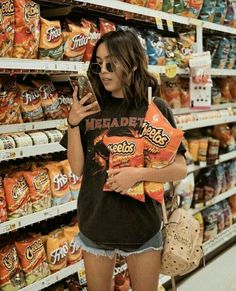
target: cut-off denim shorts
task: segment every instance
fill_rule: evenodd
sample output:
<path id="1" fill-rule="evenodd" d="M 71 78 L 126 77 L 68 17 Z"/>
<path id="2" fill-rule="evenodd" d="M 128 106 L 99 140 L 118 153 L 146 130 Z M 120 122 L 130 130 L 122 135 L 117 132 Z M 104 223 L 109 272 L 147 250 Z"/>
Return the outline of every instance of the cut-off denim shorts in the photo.
<path id="1" fill-rule="evenodd" d="M 162 230 L 160 229 L 154 236 L 134 251 L 126 251 L 118 249 L 105 249 L 101 247 L 91 240 L 85 236 L 80 232 L 78 236 L 77 237 L 77 241 L 78 245 L 80 245 L 81 249 L 89 253 L 99 256 L 105 256 L 110 258 L 111 259 L 116 255 L 120 255 L 125 257 L 136 254 L 140 254 L 147 251 L 152 250 L 160 251 L 163 247 Z"/>

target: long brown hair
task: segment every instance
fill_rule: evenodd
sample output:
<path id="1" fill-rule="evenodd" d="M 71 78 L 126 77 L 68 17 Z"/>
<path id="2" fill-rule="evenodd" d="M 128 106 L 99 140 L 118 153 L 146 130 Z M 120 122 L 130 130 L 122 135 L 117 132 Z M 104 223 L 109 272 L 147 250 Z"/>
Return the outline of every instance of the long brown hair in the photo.
<path id="1" fill-rule="evenodd" d="M 147 59 L 145 55 L 144 50 L 140 43 L 139 39 L 133 33 L 129 31 L 124 31 L 120 30 L 120 31 L 109 32 L 101 37 L 98 41 L 93 51 L 92 57 L 90 63 L 96 62 L 96 55 L 98 47 L 102 43 L 106 43 L 110 56 L 119 62 L 123 68 L 123 72 L 121 82 L 123 93 L 125 98 L 129 100 L 132 99 L 134 100 L 136 104 L 145 99 L 146 101 L 148 98 L 148 86 L 152 87 L 153 96 L 156 96 L 158 92 L 158 85 L 157 81 L 152 74 L 148 72 Z M 88 76 L 93 86 L 96 95 L 103 101 L 104 95 L 109 94 L 105 89 L 98 75 L 93 73 L 89 66 L 88 72 Z"/>

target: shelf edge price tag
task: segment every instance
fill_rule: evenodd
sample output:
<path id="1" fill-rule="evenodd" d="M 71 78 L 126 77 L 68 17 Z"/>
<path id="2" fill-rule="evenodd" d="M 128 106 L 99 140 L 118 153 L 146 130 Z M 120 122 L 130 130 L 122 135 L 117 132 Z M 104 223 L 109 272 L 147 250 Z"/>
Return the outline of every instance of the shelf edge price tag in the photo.
<path id="1" fill-rule="evenodd" d="M 173 21 L 169 19 L 167 21 L 166 19 L 168 30 L 169 31 L 174 32 L 174 28 Z"/>
<path id="2" fill-rule="evenodd" d="M 162 19 L 158 17 L 155 17 L 156 25 L 159 30 L 163 30 L 163 26 Z"/>
<path id="3" fill-rule="evenodd" d="M 170 65 L 166 65 L 165 72 L 166 77 L 170 78 L 174 78 L 176 76 L 177 72 L 177 65 L 175 64 L 168 64 Z"/>

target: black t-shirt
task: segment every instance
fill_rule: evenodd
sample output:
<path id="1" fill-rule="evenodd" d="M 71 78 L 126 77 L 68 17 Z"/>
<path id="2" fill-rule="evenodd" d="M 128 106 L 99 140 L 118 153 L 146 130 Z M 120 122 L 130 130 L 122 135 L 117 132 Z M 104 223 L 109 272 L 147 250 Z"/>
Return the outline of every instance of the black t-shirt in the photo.
<path id="1" fill-rule="evenodd" d="M 107 178 L 108 161 L 109 153 L 102 141 L 103 134 L 127 136 L 140 131 L 147 108 L 147 102 L 144 101 L 136 107 L 132 101 L 127 101 L 119 98 L 107 97 L 100 113 L 88 117 L 82 121 L 80 127 L 81 137 L 85 155 L 85 161 L 83 173 L 83 178 L 78 203 L 78 219 L 81 232 L 88 238 L 104 248 L 110 248 L 127 250 L 134 250 L 139 247 L 147 241 L 159 231 L 161 224 L 161 209 L 160 204 L 156 202 L 146 195 L 144 203 L 125 195 L 121 195 L 116 192 L 104 192 L 103 187 Z M 156 98 L 155 102 L 162 113 L 174 127 L 176 127 L 172 113 L 163 100 Z M 182 143 L 179 148 L 178 152 L 184 154 L 185 149 Z M 67 139 L 65 134 L 61 144 L 66 147 L 67 145 Z"/>

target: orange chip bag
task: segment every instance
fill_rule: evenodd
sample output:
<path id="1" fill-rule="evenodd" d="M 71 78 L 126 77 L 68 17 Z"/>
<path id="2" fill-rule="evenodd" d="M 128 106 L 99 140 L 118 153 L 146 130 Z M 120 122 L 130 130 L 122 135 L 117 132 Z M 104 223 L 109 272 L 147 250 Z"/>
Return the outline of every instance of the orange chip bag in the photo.
<path id="1" fill-rule="evenodd" d="M 6 200 L 5 193 L 4 189 L 2 176 L 0 176 L 0 223 L 7 221 L 8 219 L 6 207 Z"/>
<path id="2" fill-rule="evenodd" d="M 31 237 L 21 241 L 15 242 L 16 249 L 20 260 L 20 263 L 25 275 L 26 284 L 29 285 L 46 277 L 50 275 L 50 270 L 48 264 L 46 260 L 46 255 L 43 243 L 40 237 L 36 236 L 37 237 Z"/>
<path id="3" fill-rule="evenodd" d="M 60 163 L 50 163 L 44 167 L 48 169 L 48 173 L 50 178 L 52 194 L 52 204 L 53 206 L 58 205 L 60 205 L 70 201 L 71 199 L 71 194 L 69 186 L 69 178 L 65 172 L 64 172 L 62 167 Z"/>
<path id="4" fill-rule="evenodd" d="M 66 118 L 68 117 L 71 106 L 72 98 L 73 91 L 71 86 L 70 85 L 69 87 L 67 82 L 55 82 L 54 84 L 56 88 L 56 90 L 58 94 L 58 100 L 60 104 L 61 112 L 61 118 Z"/>
<path id="5" fill-rule="evenodd" d="M 63 230 L 58 230 L 51 232 L 48 236 L 46 244 L 46 248 L 47 258 L 49 265 L 50 269 L 52 272 L 56 272 L 64 268 L 67 264 L 67 260 L 69 249 L 68 243 L 66 238 L 64 235 Z"/>
<path id="6" fill-rule="evenodd" d="M 41 211 L 42 210 L 51 207 L 51 192 L 50 181 L 47 170 L 38 168 L 37 170 L 31 171 L 23 172 L 24 177 L 26 180 L 29 186 L 29 193 L 32 204 L 33 212 Z"/>
<path id="7" fill-rule="evenodd" d="M 21 269 L 15 246 L 13 245 L 7 245 L 1 249 L 0 252 L 0 290 L 5 291 L 14 290 L 18 290 L 26 286 L 25 285 L 25 284 L 23 272 Z"/>
<path id="8" fill-rule="evenodd" d="M 163 4 L 163 0 L 147 0 L 146 5 L 146 7 L 156 10 L 161 11 L 162 9 Z"/>
<path id="9" fill-rule="evenodd" d="M 14 0 L 15 12 L 15 23 L 16 21 L 15 31 L 14 44 L 13 57 L 19 58 L 23 58 L 36 59 L 38 55 L 38 51 L 40 31 L 40 5 L 30 0 Z"/>
<path id="10" fill-rule="evenodd" d="M 99 18 L 99 24 L 100 32 L 101 36 L 102 36 L 107 33 L 111 31 L 115 31 L 116 29 L 116 27 L 114 23 L 103 18 Z"/>
<path id="11" fill-rule="evenodd" d="M 42 80 L 32 80 L 32 83 L 36 86 L 40 93 L 42 109 L 43 109 L 44 118 L 48 120 L 49 119 L 57 119 L 61 117 L 62 113 L 60 108 L 60 104 L 58 98 L 58 94 L 54 85 L 52 82 L 50 82 Z"/>
<path id="12" fill-rule="evenodd" d="M 61 164 L 64 172 L 69 178 L 69 185 L 72 197 L 72 200 L 77 200 L 80 190 L 81 186 L 82 176 L 80 177 L 76 176 L 72 171 L 68 160 L 63 160 L 65 161 L 61 161 Z"/>
<path id="13" fill-rule="evenodd" d="M 79 244 L 77 238 L 78 233 L 79 235 L 79 228 L 77 223 L 73 226 L 67 226 L 63 228 L 64 235 L 67 240 L 69 246 L 68 257 L 68 265 L 73 264 L 81 260 L 82 258 L 82 251 Z"/>
<path id="14" fill-rule="evenodd" d="M 82 61 L 86 49 L 86 45 L 87 45 L 89 39 L 90 27 L 77 26 L 77 25 L 72 24 L 68 24 L 69 32 L 64 32 L 63 35 L 65 43 L 64 48 L 64 57 L 66 60 L 77 61 Z"/>
<path id="15" fill-rule="evenodd" d="M 39 53 L 39 59 L 56 60 L 61 60 L 63 57 L 63 41 L 61 29 L 60 21 L 49 21 L 41 17 L 41 32 L 40 36 Z"/>
<path id="16" fill-rule="evenodd" d="M 18 172 L 18 173 L 4 177 L 3 184 L 4 182 L 4 188 L 6 196 L 7 209 L 9 220 L 11 219 L 18 218 L 25 215 L 33 213 L 32 212 L 32 204 L 30 200 L 29 191 L 29 187 L 25 179 L 21 173 L 22 172 Z"/>
<path id="17" fill-rule="evenodd" d="M 173 127 L 169 122 L 163 115 L 154 103 L 153 101 L 149 106 L 145 116 L 144 122 L 141 130 L 140 135 L 144 140 L 145 166 L 155 168 L 160 168 L 166 166 L 171 163 L 174 159 L 183 137 L 183 132 L 180 130 Z M 149 195 L 152 198 L 160 202 L 162 202 L 164 192 L 164 188 L 162 183 L 149 182 L 144 182 L 144 187 L 145 193 Z"/>
<path id="18" fill-rule="evenodd" d="M 143 150 L 144 144 L 143 139 L 133 137 L 123 136 L 124 137 L 116 136 L 109 136 L 105 135 L 103 138 L 103 142 L 107 147 L 110 152 L 109 161 L 109 169 L 114 169 L 124 167 L 144 167 L 144 159 Z M 143 182 L 139 182 L 129 189 L 126 194 L 131 197 L 140 201 L 145 201 L 143 185 Z M 105 183 L 104 188 L 103 186 L 103 191 L 111 191 L 108 183 Z"/>
<path id="19" fill-rule="evenodd" d="M 24 122 L 31 122 L 39 120 L 43 120 L 43 112 L 41 104 L 40 94 L 38 90 L 38 89 L 33 88 L 25 85 L 18 84 L 18 89 L 19 89 L 18 93 L 18 97 L 20 100 L 22 117 Z"/>
<path id="20" fill-rule="evenodd" d="M 12 0 L 4 0 L 6 1 L 1 1 L 0 18 L 0 32 L 1 30 L 0 37 L 0 57 L 12 57 L 13 50 L 14 34 L 15 25 L 14 6 L 14 1 Z"/>

